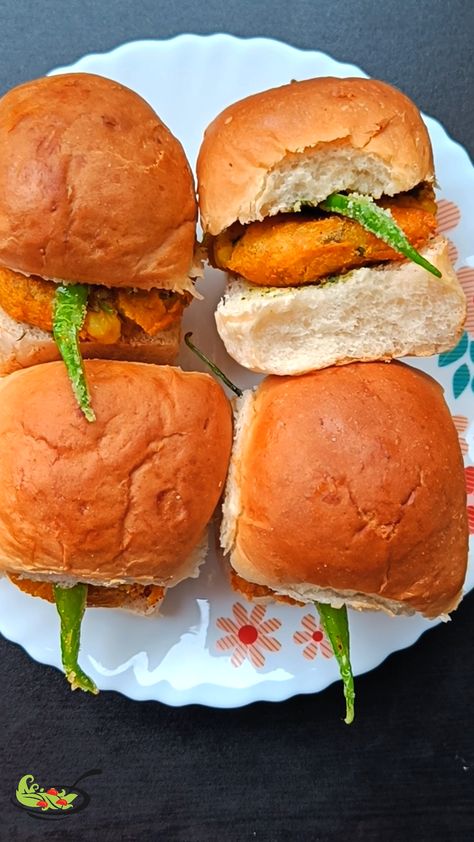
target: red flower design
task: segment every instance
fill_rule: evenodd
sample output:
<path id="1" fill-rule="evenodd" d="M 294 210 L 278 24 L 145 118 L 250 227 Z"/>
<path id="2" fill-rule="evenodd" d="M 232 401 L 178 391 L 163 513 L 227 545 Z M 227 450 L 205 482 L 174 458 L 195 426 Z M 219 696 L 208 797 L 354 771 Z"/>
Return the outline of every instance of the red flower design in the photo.
<path id="1" fill-rule="evenodd" d="M 303 630 L 299 630 L 294 633 L 293 638 L 294 642 L 299 645 L 305 644 L 303 650 L 303 656 L 309 660 L 313 660 L 317 655 L 319 649 L 325 658 L 333 657 L 333 651 L 329 642 L 328 642 L 322 629 L 317 623 L 313 614 L 307 614 L 302 618 L 301 623 Z"/>
<path id="2" fill-rule="evenodd" d="M 438 203 L 437 215 L 438 225 L 438 232 L 443 233 L 456 227 L 460 220 L 461 216 L 460 211 L 456 204 L 450 201 L 442 199 Z"/>
<path id="3" fill-rule="evenodd" d="M 468 502 L 467 508 L 468 524 L 470 534 L 474 534 L 474 466 L 469 466 L 465 468 L 466 487 Z"/>
<path id="4" fill-rule="evenodd" d="M 470 505 L 467 506 L 468 524 L 469 532 L 470 534 L 474 534 L 474 506 Z"/>
<path id="5" fill-rule="evenodd" d="M 469 466 L 465 468 L 466 488 L 468 495 L 474 492 L 474 466 Z"/>
<path id="6" fill-rule="evenodd" d="M 266 650 L 270 652 L 277 652 L 281 647 L 281 642 L 268 634 L 279 629 L 281 625 L 281 621 L 275 618 L 268 619 L 263 622 L 267 608 L 260 604 L 253 607 L 249 614 L 242 604 L 236 603 L 232 606 L 233 618 L 223 617 L 217 618 L 216 626 L 227 634 L 223 637 L 219 638 L 216 643 L 216 647 L 222 651 L 234 650 L 230 663 L 235 667 L 239 667 L 247 657 L 255 668 L 264 667 L 265 657 L 262 650 Z"/>

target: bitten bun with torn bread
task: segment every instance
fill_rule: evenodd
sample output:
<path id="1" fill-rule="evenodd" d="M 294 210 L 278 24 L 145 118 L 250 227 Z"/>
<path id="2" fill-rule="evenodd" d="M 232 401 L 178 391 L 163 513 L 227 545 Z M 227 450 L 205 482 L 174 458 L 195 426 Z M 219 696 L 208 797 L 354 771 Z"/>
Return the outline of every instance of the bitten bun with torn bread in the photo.
<path id="1" fill-rule="evenodd" d="M 166 590 L 186 578 L 197 576 L 207 550 L 207 526 L 224 487 L 232 440 L 231 407 L 220 386 L 209 375 L 184 372 L 176 368 L 129 362 L 93 360 L 84 363 L 96 412 L 96 423 L 88 424 L 74 401 L 64 366 L 59 361 L 32 367 L 11 374 L 0 380 L 0 569 L 25 591 L 52 600 L 54 587 L 59 585 L 66 596 L 79 584 L 83 585 L 87 604 L 125 607 L 147 612 L 157 606 Z"/>
<path id="2" fill-rule="evenodd" d="M 249 598 L 265 595 L 290 597 L 297 601 L 327 603 L 337 608 L 344 604 L 357 609 L 379 609 L 394 615 L 418 612 L 429 618 L 446 616 L 459 603 L 466 571 L 468 539 L 464 470 L 457 434 L 439 384 L 426 375 L 403 364 L 377 362 L 330 368 L 297 377 L 269 377 L 253 392 L 244 393 L 236 421 L 236 434 L 224 505 L 221 542 L 231 561 L 234 586 Z"/>
<path id="3" fill-rule="evenodd" d="M 84 317 L 80 333 L 80 344 L 83 357 L 103 357 L 161 363 L 173 362 L 179 349 L 181 314 L 193 295 L 193 277 L 200 272 L 195 259 L 195 227 L 197 211 L 193 179 L 183 148 L 147 103 L 134 92 L 112 80 L 89 74 L 67 74 L 38 79 L 13 89 L 0 100 L 0 348 L 0 374 L 30 365 L 60 358 L 53 336 L 55 296 L 59 286 L 87 286 Z"/>
<path id="4" fill-rule="evenodd" d="M 389 359 L 405 355 L 429 355 L 449 349 L 458 341 L 465 318 L 465 298 L 447 254 L 447 240 L 436 235 L 436 209 L 432 152 L 428 132 L 414 103 L 393 87 L 377 80 L 354 78 L 317 78 L 287 85 L 251 96 L 226 108 L 206 130 L 197 165 L 201 218 L 210 264 L 229 273 L 225 294 L 216 311 L 217 328 L 230 355 L 245 367 L 262 373 L 295 374 L 355 360 Z"/>

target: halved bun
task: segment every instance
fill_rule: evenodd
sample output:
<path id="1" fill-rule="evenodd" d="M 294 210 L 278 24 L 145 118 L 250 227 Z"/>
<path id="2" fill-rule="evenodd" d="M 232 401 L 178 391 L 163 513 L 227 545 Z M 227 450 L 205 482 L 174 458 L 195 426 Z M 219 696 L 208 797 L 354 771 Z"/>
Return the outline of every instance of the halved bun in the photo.
<path id="1" fill-rule="evenodd" d="M 221 539 L 235 572 L 244 579 L 304 602 L 318 600 L 339 605 L 342 601 L 356 608 L 377 608 L 393 613 L 411 613 L 416 610 L 429 617 L 444 615 L 455 608 L 460 598 L 466 570 L 468 538 L 464 470 L 457 434 L 439 385 L 426 375 L 403 364 L 378 362 L 326 369 L 299 377 L 269 377 L 241 402 L 224 509 Z"/>
<path id="2" fill-rule="evenodd" d="M 196 568 L 202 559 L 205 530 L 224 486 L 231 444 L 232 424 L 229 404 L 222 390 L 209 375 L 184 372 L 180 369 L 129 362 L 92 360 L 84 362 L 97 422 L 87 423 L 76 404 L 63 363 L 53 363 L 20 370 L 0 380 L 0 570 L 33 578 L 68 583 L 78 581 L 108 585 L 134 583 L 173 586 L 186 577 L 196 575 Z"/>
<path id="3" fill-rule="evenodd" d="M 415 263 L 405 261 L 357 269 L 323 284 L 289 288 L 260 288 L 241 279 L 229 279 L 224 299 L 218 305 L 215 317 L 218 331 L 229 354 L 243 366 L 257 372 L 280 374 L 298 374 L 332 365 L 339 365 L 357 360 L 389 359 L 407 355 L 424 356 L 442 352 L 454 346 L 461 335 L 466 313 L 465 296 L 449 260 L 446 239 L 437 238 L 420 252 L 444 274 L 440 280 Z"/>
<path id="4" fill-rule="evenodd" d="M 60 359 L 60 353 L 51 333 L 14 320 L 0 308 L 0 377 L 19 369 Z M 123 337 L 113 345 L 96 342 L 81 342 L 80 347 L 83 358 L 98 358 L 124 360 L 161 364 L 171 364 L 175 362 L 179 350 L 180 336 L 180 324 L 176 323 L 168 329 L 160 332 L 152 337 L 148 335 L 138 327 L 130 337 Z"/>
<path id="5" fill-rule="evenodd" d="M 388 84 L 371 79 L 322 77 L 293 83 L 246 98 L 225 109 L 207 128 L 197 164 L 199 198 L 203 231 L 215 236 L 237 220 L 245 224 L 284 211 L 299 209 L 300 202 L 319 203 L 333 192 L 344 190 L 366 193 L 376 198 L 409 190 L 422 182 L 432 182 L 434 178 L 432 153 L 428 133 L 417 108 L 409 98 Z"/>
<path id="6" fill-rule="evenodd" d="M 50 279 L 146 289 L 154 287 L 182 291 L 192 289 L 190 274 L 195 240 L 196 204 L 192 175 L 181 145 L 142 97 L 112 80 L 89 74 L 68 74 L 38 79 L 15 88 L 0 99 L 0 264 L 17 271 Z"/>

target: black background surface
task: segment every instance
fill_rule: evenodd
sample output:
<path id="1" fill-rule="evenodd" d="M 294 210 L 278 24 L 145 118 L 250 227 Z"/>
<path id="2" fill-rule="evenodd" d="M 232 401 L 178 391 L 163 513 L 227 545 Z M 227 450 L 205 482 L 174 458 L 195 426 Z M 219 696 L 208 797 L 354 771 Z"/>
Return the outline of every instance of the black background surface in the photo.
<path id="1" fill-rule="evenodd" d="M 379 669 L 357 680 L 357 722 L 350 729 L 341 722 L 341 687 L 276 705 L 261 703 L 229 712 L 194 706 L 175 710 L 156 703 L 135 703 L 110 692 L 93 699 L 71 692 L 57 670 L 36 664 L 18 647 L 0 639 L 0 719 L 3 730 L 0 753 L 0 840 L 37 840 L 244 840 L 466 840 L 474 838 L 474 657 L 474 595 L 467 597 L 449 625 L 435 628 L 410 649 L 391 656 Z M 474 154 L 473 81 L 474 5 L 471 0 L 378 2 L 374 0 L 227 2 L 92 0 L 0 1 L 0 91 L 94 51 L 105 51 L 125 41 L 146 37 L 166 38 L 182 32 L 207 33 L 222 31 L 245 37 L 259 35 L 278 38 L 299 47 L 324 50 L 340 60 L 354 62 L 371 74 L 400 86 Z M 53 824 L 37 821 L 15 810 L 9 799 L 20 776 L 29 771 L 41 781 L 72 781 L 85 770 L 99 767 L 103 774 L 83 783 L 93 798 L 86 811 Z"/>

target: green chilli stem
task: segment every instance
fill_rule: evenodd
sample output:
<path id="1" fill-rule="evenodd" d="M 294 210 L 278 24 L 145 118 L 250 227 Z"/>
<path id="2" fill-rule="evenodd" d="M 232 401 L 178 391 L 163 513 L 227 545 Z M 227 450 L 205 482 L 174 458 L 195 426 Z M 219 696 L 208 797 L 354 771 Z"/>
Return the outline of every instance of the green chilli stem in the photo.
<path id="1" fill-rule="evenodd" d="M 84 366 L 79 344 L 79 333 L 85 320 L 87 309 L 87 302 L 89 290 L 87 286 L 79 284 L 75 285 L 59 285 L 56 290 L 53 309 L 53 336 L 64 361 L 76 400 L 86 419 L 91 422 L 95 421 L 96 417 L 91 405 L 91 399 L 86 380 Z"/>
<path id="2" fill-rule="evenodd" d="M 346 606 L 335 608 L 329 605 L 317 602 L 316 605 L 324 631 L 330 642 L 339 667 L 341 677 L 343 682 L 346 705 L 346 711 L 345 724 L 353 723 L 355 697 L 354 682 L 350 658 L 350 640 L 347 610 Z"/>
<path id="3" fill-rule="evenodd" d="M 442 273 L 421 255 L 410 243 L 405 234 L 388 211 L 380 207 L 370 198 L 351 194 L 347 195 L 334 193 L 319 205 L 325 211 L 334 212 L 355 220 L 371 233 L 386 243 L 395 250 L 437 277 L 441 279 Z"/>
<path id="4" fill-rule="evenodd" d="M 242 390 L 237 387 L 222 371 L 218 366 L 214 363 L 202 352 L 197 348 L 191 340 L 192 332 L 189 332 L 185 334 L 184 340 L 186 344 L 213 372 L 220 379 L 240 398 L 243 394 Z"/>
<path id="5" fill-rule="evenodd" d="M 82 670 L 78 663 L 78 659 L 80 644 L 81 624 L 87 601 L 88 586 L 84 584 L 78 584 L 70 588 L 54 585 L 54 595 L 61 626 L 61 647 L 62 661 L 66 677 L 73 689 L 80 689 L 97 695 L 98 689 L 95 684 Z"/>

